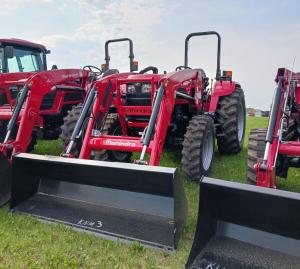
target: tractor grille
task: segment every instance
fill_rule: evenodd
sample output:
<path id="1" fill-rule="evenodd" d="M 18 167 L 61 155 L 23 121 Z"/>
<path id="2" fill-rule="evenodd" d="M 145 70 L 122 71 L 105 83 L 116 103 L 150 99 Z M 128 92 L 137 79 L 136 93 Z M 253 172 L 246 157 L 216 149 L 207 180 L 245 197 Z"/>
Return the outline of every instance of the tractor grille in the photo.
<path id="1" fill-rule="evenodd" d="M 130 106 L 151 106 L 151 97 L 149 93 L 140 93 L 128 94 L 127 92 L 126 97 L 125 105 Z"/>
<path id="2" fill-rule="evenodd" d="M 125 105 L 128 106 L 151 106 L 151 97 L 149 93 L 142 93 L 128 94 L 127 92 L 126 96 Z M 143 116 L 129 116 L 127 117 L 129 121 L 143 122 L 147 122 L 149 121 L 149 117 Z"/>
<path id="3" fill-rule="evenodd" d="M 44 110 L 51 109 L 54 103 L 54 101 L 56 96 L 56 92 L 54 91 L 52 92 L 51 92 L 45 95 L 43 99 L 42 103 L 40 107 L 41 110 Z"/>
<path id="4" fill-rule="evenodd" d="M 80 101 L 84 99 L 84 93 L 80 92 L 75 92 L 70 93 L 66 93 L 64 96 L 64 101 Z"/>

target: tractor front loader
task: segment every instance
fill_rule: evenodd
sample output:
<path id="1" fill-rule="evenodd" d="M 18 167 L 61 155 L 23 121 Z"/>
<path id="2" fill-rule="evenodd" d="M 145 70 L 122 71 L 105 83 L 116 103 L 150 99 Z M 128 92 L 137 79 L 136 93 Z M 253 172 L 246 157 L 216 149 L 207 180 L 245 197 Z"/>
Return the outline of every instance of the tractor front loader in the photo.
<path id="1" fill-rule="evenodd" d="M 21 152 L 26 152 L 31 149 L 32 149 L 36 142 L 35 129 L 34 131 L 35 126 L 39 126 L 41 120 L 40 109 L 45 96 L 50 93 L 56 93 L 65 92 L 69 93 L 74 92 L 85 93 L 93 81 L 93 77 L 90 71 L 78 69 L 73 69 L 65 70 L 46 71 L 37 73 L 27 80 L 17 99 L 17 101 L 11 117 L 7 125 L 6 134 L 0 144 L 0 204 L 2 205 L 9 200 L 11 191 L 11 160 L 14 155 Z"/>
<path id="2" fill-rule="evenodd" d="M 249 136 L 248 160 L 247 181 L 249 183 L 264 187 L 276 188 L 276 176 L 286 178 L 288 174 L 288 167 L 300 167 L 300 144 L 299 140 L 300 136 L 299 130 L 300 118 L 300 73 L 296 73 L 284 68 L 279 68 L 276 77 L 277 86 L 275 90 L 267 129 L 252 129 Z"/>
<path id="3" fill-rule="evenodd" d="M 184 171 L 190 180 L 199 180 L 209 171 L 213 157 L 216 138 L 219 150 L 223 153 L 238 153 L 243 145 L 245 121 L 245 108 L 244 95 L 240 85 L 232 80 L 231 72 L 224 71 L 221 76 L 220 62 L 221 38 L 217 32 L 202 32 L 188 35 L 185 44 L 185 61 L 183 66 L 178 66 L 174 72 L 159 75 L 157 67 L 150 66 L 136 73 L 113 74 L 100 78 L 89 92 L 72 132 L 68 137 L 65 149 L 60 157 L 34 155 L 23 153 L 13 157 L 13 177 L 11 207 L 12 211 L 29 214 L 50 221 L 61 223 L 100 234 L 130 240 L 135 240 L 148 245 L 170 249 L 176 248 L 186 215 L 186 201 L 183 188 L 176 169 L 172 168 L 159 167 L 165 144 L 179 145 L 183 146 L 182 155 Z M 216 83 L 209 88 L 209 79 L 203 70 L 188 68 L 188 42 L 192 36 L 216 35 L 218 40 Z M 133 158 L 132 152 L 138 153 L 139 158 Z"/>
<path id="4" fill-rule="evenodd" d="M 276 176 L 287 177 L 288 167 L 300 167 L 299 119 L 300 83 L 300 73 L 294 73 L 284 68 L 279 68 L 276 77 L 277 86 L 274 95 L 269 120 L 268 129 L 255 129 L 250 132 L 248 151 L 248 159 L 247 182 L 252 185 L 227 182 L 208 178 L 204 178 L 200 184 L 199 210 L 197 228 L 193 244 L 186 267 L 190 269 L 209 268 L 236 268 L 247 269 L 300 268 L 300 230 L 299 226 L 300 220 L 300 194 L 280 190 L 276 190 Z"/>
<path id="5" fill-rule="evenodd" d="M 124 81 L 137 75 L 131 72 L 124 74 L 115 74 L 98 80 L 88 94 L 73 133 L 67 146 L 61 157 L 20 154 L 13 157 L 13 173 L 12 194 L 10 206 L 13 211 L 25 213 L 47 220 L 65 224 L 78 228 L 96 233 L 109 238 L 114 237 L 127 240 L 135 240 L 151 246 L 172 250 L 176 248 L 186 215 L 186 202 L 184 191 L 175 168 L 170 168 L 115 162 L 116 163 L 99 161 L 103 157 L 105 145 L 112 149 L 118 148 L 141 152 L 146 145 L 145 151 L 155 153 L 152 158 L 157 162 L 157 152 L 161 147 L 159 142 L 153 141 L 150 133 L 146 134 L 148 142 L 140 142 L 141 138 L 125 136 L 118 138 L 111 136 L 101 135 L 101 129 L 106 121 L 113 102 L 120 93 L 116 87 L 119 81 Z M 154 126 L 164 94 L 164 87 L 161 86 L 155 102 L 152 125 L 148 127 L 148 132 L 154 133 Z M 88 119 L 87 127 L 83 126 Z M 79 155 L 79 159 L 71 158 Z M 167 117 L 171 115 L 170 110 Z"/>
<path id="6" fill-rule="evenodd" d="M 92 85 L 100 76 L 104 77 L 114 73 L 118 73 L 118 70 L 108 68 L 107 66 L 104 71 L 92 65 L 85 65 L 82 70 L 74 70 L 70 69 L 60 70 L 55 69 L 51 71 L 45 72 L 42 68 L 30 73 L 21 75 L 26 79 L 15 81 L 11 79 L 22 76 L 18 73 L 5 74 L 6 81 L 1 84 L 7 86 L 11 90 L 12 85 L 18 85 L 15 98 L 8 104 L 0 107 L 0 142 L 2 143 L 0 147 L 2 164 L 0 168 L 3 175 L 0 180 L 0 206 L 7 202 L 10 196 L 10 169 L 11 157 L 16 154 L 22 152 L 29 152 L 33 150 L 38 136 L 48 139 L 57 139 L 61 133 L 65 134 L 68 126 L 63 120 L 74 120 L 73 110 L 79 115 L 85 95 Z M 9 59 L 22 63 L 30 51 L 28 46 L 31 46 L 35 53 L 31 52 L 32 61 L 44 63 L 44 69 L 47 69 L 45 56 L 46 50 L 42 45 L 40 45 L 18 40 L 18 47 L 8 46 L 4 47 L 4 51 L 10 49 L 10 55 L 6 53 L 7 71 L 11 71 Z M 130 66 L 131 70 L 137 70 L 137 62 L 134 61 L 133 48 L 133 42 L 127 38 L 115 40 L 108 40 L 105 44 L 105 54 L 106 62 L 109 66 L 109 56 L 108 45 L 112 42 L 128 41 L 130 45 Z M 41 57 L 37 49 L 43 50 L 44 54 L 43 60 L 39 59 L 37 55 Z M 21 49 L 24 42 L 26 45 L 25 53 Z M 64 135 L 60 136 L 64 142 Z M 0 75 L 0 85 L 1 83 L 1 73 Z M 21 69 L 20 73 L 25 70 Z"/>

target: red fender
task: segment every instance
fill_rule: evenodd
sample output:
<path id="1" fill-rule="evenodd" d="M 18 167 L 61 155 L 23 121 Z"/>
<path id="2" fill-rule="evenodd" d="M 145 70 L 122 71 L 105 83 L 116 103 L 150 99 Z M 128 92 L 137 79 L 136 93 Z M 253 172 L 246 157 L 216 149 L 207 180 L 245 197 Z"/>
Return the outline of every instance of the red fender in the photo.
<path id="1" fill-rule="evenodd" d="M 233 93 L 238 83 L 230 81 L 217 81 L 214 85 L 211 96 L 210 104 L 209 107 L 208 112 L 214 113 L 216 111 L 219 100 L 220 97 L 223 96 L 229 95 Z"/>

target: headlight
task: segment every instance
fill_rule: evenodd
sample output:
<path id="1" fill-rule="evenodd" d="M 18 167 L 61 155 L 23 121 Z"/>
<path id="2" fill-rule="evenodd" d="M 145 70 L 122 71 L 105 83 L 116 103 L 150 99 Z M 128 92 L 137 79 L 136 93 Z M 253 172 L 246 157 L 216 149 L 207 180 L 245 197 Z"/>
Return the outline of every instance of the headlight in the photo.
<path id="1" fill-rule="evenodd" d="M 136 82 L 132 84 L 127 84 L 127 93 L 130 94 L 147 94 L 151 92 L 151 83 L 144 83 Z"/>
<path id="2" fill-rule="evenodd" d="M 132 84 L 128 84 L 127 87 L 127 93 L 130 94 L 135 94 L 136 93 L 136 89 L 134 85 Z"/>
<path id="3" fill-rule="evenodd" d="M 150 93 L 151 91 L 151 84 L 142 84 L 141 91 L 141 93 Z"/>

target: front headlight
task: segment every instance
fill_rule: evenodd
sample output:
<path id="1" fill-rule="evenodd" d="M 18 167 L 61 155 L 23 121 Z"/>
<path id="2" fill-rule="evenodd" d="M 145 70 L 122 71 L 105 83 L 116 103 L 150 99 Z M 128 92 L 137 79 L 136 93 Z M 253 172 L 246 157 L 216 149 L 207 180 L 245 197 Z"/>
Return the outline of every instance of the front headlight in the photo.
<path id="1" fill-rule="evenodd" d="M 136 89 L 134 85 L 132 84 L 128 84 L 127 87 L 127 93 L 130 94 L 135 94 L 136 93 Z"/>
<path id="2" fill-rule="evenodd" d="M 127 93 L 130 94 L 149 94 L 151 91 L 151 83 L 146 83 L 134 82 L 136 83 L 128 84 L 127 85 Z"/>
<path id="3" fill-rule="evenodd" d="M 141 93 L 150 93 L 151 91 L 151 84 L 147 83 L 148 84 L 142 84 L 141 91 Z"/>

